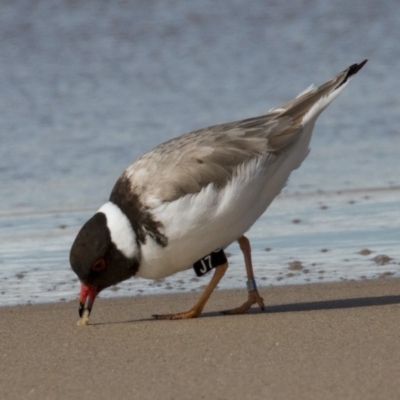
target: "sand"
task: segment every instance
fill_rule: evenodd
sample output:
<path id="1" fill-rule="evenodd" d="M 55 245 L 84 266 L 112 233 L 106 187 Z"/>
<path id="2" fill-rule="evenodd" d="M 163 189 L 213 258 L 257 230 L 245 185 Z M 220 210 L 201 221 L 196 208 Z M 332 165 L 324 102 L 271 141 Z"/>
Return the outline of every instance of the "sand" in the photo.
<path id="1" fill-rule="evenodd" d="M 250 314 L 238 316 L 223 316 L 216 311 L 239 305 L 246 296 L 246 291 L 218 291 L 213 296 L 201 318 L 183 321 L 157 321 L 150 319 L 151 314 L 183 311 L 192 305 L 199 294 L 180 294 L 112 300 L 98 300 L 94 306 L 89 327 L 76 327 L 78 302 L 0 308 L 0 380 L 0 399 L 270 399 L 400 399 L 400 334 L 398 321 L 400 313 L 400 279 L 268 288 L 260 290 L 267 305 L 267 314 L 254 309 Z"/>

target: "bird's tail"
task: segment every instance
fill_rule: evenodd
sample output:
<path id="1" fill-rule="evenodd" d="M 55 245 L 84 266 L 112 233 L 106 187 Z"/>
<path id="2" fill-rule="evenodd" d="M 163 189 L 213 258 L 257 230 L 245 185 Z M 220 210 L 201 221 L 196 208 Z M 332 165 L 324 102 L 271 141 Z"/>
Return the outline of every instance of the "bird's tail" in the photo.
<path id="1" fill-rule="evenodd" d="M 289 116 L 293 122 L 303 125 L 311 120 L 315 120 L 318 116 L 336 97 L 347 85 L 353 76 L 365 65 L 368 60 L 365 60 L 358 64 L 354 64 L 339 74 L 329 81 L 318 87 L 311 87 L 304 91 L 295 99 L 278 107 L 270 111 L 281 111 L 279 117 Z"/>

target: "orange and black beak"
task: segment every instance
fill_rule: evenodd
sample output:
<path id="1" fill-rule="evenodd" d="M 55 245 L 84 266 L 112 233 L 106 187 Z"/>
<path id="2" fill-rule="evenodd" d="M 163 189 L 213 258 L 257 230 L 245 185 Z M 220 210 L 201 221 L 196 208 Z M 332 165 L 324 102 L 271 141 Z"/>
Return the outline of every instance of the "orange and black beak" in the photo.
<path id="1" fill-rule="evenodd" d="M 99 292 L 98 288 L 93 286 L 87 286 L 82 283 L 81 286 L 80 296 L 79 313 L 81 319 L 86 309 L 88 312 L 87 316 L 89 316 L 93 306 L 93 304 Z"/>

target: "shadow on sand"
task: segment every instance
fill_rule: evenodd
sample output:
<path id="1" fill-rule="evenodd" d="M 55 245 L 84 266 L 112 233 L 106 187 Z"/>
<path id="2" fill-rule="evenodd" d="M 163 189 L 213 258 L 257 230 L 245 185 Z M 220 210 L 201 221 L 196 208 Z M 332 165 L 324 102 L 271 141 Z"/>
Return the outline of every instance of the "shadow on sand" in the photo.
<path id="1" fill-rule="evenodd" d="M 250 310 L 246 315 L 255 315 L 257 314 L 266 316 L 271 313 L 298 312 L 341 309 L 346 309 L 364 307 L 384 306 L 387 305 L 400 304 L 400 295 L 392 296 L 366 297 L 345 299 L 295 303 L 269 306 L 266 307 L 266 312 L 261 311 L 255 307 Z M 148 321 L 161 322 L 150 317 L 143 319 L 131 320 L 112 322 L 108 322 L 94 323 L 89 325 L 95 326 L 111 324 L 131 323 Z M 223 317 L 228 318 L 233 316 L 225 315 L 225 316 L 220 312 L 213 311 L 202 313 L 198 318 Z"/>

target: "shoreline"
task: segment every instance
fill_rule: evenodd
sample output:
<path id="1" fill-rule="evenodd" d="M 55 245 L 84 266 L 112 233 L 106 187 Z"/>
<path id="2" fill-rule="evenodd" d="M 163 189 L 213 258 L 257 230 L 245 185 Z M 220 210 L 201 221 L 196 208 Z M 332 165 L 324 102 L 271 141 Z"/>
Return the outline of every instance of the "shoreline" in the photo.
<path id="1" fill-rule="evenodd" d="M 277 199 L 247 234 L 251 243 L 254 272 L 260 286 L 272 286 L 279 285 L 371 279 L 382 277 L 400 278 L 399 264 L 400 260 L 398 241 L 398 211 L 400 207 L 399 190 L 384 192 L 363 192 L 355 194 L 339 194 L 304 196 L 283 196 Z M 36 304 L 45 301 L 68 301 L 76 298 L 79 284 L 68 263 L 68 256 L 71 244 L 87 216 L 83 214 L 75 215 L 61 214 L 35 217 L 12 218 L 0 227 L 0 258 L 2 262 L 0 273 L 0 300 L 2 305 L 11 305 L 31 303 Z M 112 288 L 120 296 L 130 296 L 137 293 L 145 294 L 177 292 L 189 292 L 208 282 L 208 277 L 198 279 L 193 272 L 188 270 L 159 281 L 130 279 Z M 236 243 L 227 248 L 230 266 L 220 286 L 221 290 L 242 288 L 246 279 L 243 264 L 243 257 Z M 114 296 L 113 292 L 105 291 L 103 295 L 108 298 Z"/>
<path id="2" fill-rule="evenodd" d="M 379 283 L 398 281 L 400 287 L 400 277 L 388 275 L 386 277 L 383 272 L 380 277 L 376 278 L 333 281 L 321 281 L 297 283 L 286 284 L 282 284 L 278 282 L 274 284 L 270 283 L 266 285 L 258 285 L 258 290 L 264 294 L 270 291 L 282 290 L 289 291 L 295 290 L 302 287 L 311 288 L 321 286 L 333 287 L 338 286 L 353 286 L 368 284 L 372 286 L 379 286 Z M 177 290 L 172 290 L 168 293 L 162 291 L 149 294 L 144 294 L 141 292 L 135 294 L 112 297 L 102 297 L 101 294 L 96 299 L 93 310 L 97 310 L 98 304 L 112 302 L 127 302 L 139 299 L 143 300 L 155 298 L 166 298 L 167 300 L 171 297 L 185 297 L 192 298 L 194 303 L 201 295 L 207 284 L 206 280 L 203 285 L 199 285 L 197 290 L 186 292 L 181 292 Z M 52 301 L 46 301 L 34 303 L 25 303 L 6 305 L 0 305 L 0 310 L 3 309 L 31 307 L 44 307 L 75 304 L 78 308 L 79 294 L 79 287 L 76 292 L 76 298 L 67 300 L 64 299 Z M 205 309 L 207 309 L 212 302 L 213 297 L 218 293 L 225 293 L 234 292 L 243 293 L 244 298 L 246 297 L 245 280 L 243 282 L 243 288 L 224 288 L 217 287 L 207 303 Z M 253 306 L 249 313 L 253 313 L 256 306 Z M 266 304 L 267 311 L 268 313 L 268 304 Z"/>
<path id="3" fill-rule="evenodd" d="M 263 313 L 254 306 L 247 315 L 225 316 L 218 312 L 238 305 L 246 299 L 246 290 L 220 290 L 215 292 L 207 304 L 204 312 L 198 319 L 179 321 L 156 321 L 151 318 L 152 314 L 184 311 L 192 306 L 201 294 L 187 293 L 112 299 L 99 299 L 94 306 L 89 327 L 77 327 L 78 301 L 1 307 L 0 373 L 2 377 L 0 397 L 8 399 L 50 399 L 60 397 L 80 399 L 132 398 L 151 399 L 157 398 L 186 399 L 212 398 L 249 399 L 267 398 L 306 399 L 350 398 L 355 399 L 394 399 L 400 391 L 400 343 L 397 324 L 400 300 L 400 279 L 279 286 L 259 289 L 265 301 L 267 312 Z"/>

